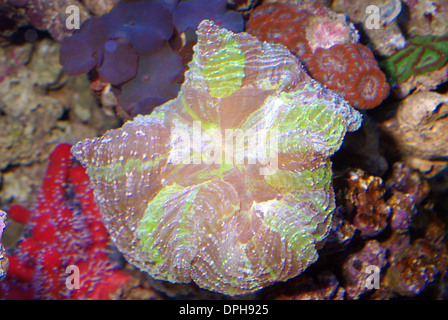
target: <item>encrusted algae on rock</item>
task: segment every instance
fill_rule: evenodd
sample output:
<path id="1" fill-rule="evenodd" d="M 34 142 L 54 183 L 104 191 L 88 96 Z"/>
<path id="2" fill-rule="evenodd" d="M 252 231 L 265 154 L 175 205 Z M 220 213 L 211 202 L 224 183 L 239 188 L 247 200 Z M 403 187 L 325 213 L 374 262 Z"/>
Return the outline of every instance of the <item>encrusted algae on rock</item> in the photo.
<path id="1" fill-rule="evenodd" d="M 11 46 L 0 49 L 1 74 L 0 79 L 0 151 L 0 171 L 11 165 L 29 164 L 46 159 L 56 141 L 69 141 L 73 139 L 80 139 L 98 134 L 101 130 L 100 125 L 110 129 L 113 125 L 105 124 L 105 117 L 98 107 L 88 88 L 87 78 L 69 79 L 64 78 L 62 68 L 58 63 L 60 45 L 49 40 L 45 39 L 34 44 L 26 43 L 20 46 Z M 69 113 L 72 122 L 63 121 L 64 113 Z"/>
<path id="2" fill-rule="evenodd" d="M 109 129 L 117 126 L 118 120 L 113 117 L 107 117 L 91 94 L 87 77 L 68 78 L 63 74 L 62 66 L 58 65 L 60 45 L 48 39 L 41 39 L 32 43 L 28 42 L 7 46 L 0 48 L 0 181 L 1 186 L 0 201 L 4 207 L 10 202 L 26 204 L 31 204 L 33 196 L 39 187 L 44 170 L 43 165 L 55 144 L 62 141 L 76 142 L 82 139 L 100 135 Z"/>
<path id="3" fill-rule="evenodd" d="M 356 131 L 361 123 L 361 115 L 337 95 L 327 90 L 308 76 L 296 58 L 283 46 L 264 43 L 245 33 L 237 34 L 219 28 L 209 21 L 203 21 L 199 27 L 194 57 L 178 98 L 158 107 L 150 116 L 139 116 L 119 129 L 107 132 L 103 137 L 78 143 L 73 149 L 73 154 L 87 168 L 105 224 L 118 248 L 130 262 L 157 279 L 184 283 L 195 282 L 202 288 L 230 295 L 252 292 L 275 282 L 284 281 L 301 273 L 318 258 L 317 251 L 327 236 L 334 206 L 330 156 L 339 149 L 346 131 Z M 234 152 L 234 140 L 239 141 L 241 149 Z"/>

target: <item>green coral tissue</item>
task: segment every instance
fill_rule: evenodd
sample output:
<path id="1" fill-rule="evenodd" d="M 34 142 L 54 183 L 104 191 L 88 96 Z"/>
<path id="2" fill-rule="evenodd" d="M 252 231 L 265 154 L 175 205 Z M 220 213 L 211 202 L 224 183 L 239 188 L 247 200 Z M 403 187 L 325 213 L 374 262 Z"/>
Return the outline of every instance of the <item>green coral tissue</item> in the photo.
<path id="1" fill-rule="evenodd" d="M 197 32 L 198 39 L 193 58 L 178 97 L 155 109 L 151 115 L 139 116 L 119 129 L 108 131 L 103 137 L 78 143 L 72 150 L 77 159 L 85 166 L 95 189 L 95 195 L 107 227 L 115 244 L 128 261 L 155 278 L 176 283 L 196 283 L 199 287 L 229 295 L 238 295 L 252 292 L 278 281 L 284 281 L 301 273 L 318 259 L 318 251 L 328 234 L 333 211 L 335 207 L 330 156 L 340 148 L 346 131 L 358 130 L 362 121 L 361 115 L 344 100 L 309 77 L 297 59 L 283 46 L 261 42 L 246 33 L 236 34 L 216 26 L 212 21 L 202 21 Z"/>

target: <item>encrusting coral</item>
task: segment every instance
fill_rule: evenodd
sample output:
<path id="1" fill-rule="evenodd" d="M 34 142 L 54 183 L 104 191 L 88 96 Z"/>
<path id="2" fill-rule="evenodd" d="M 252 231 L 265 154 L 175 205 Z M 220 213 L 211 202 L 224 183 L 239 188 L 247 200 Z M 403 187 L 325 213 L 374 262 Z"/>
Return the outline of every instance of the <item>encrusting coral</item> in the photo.
<path id="1" fill-rule="evenodd" d="M 284 46 L 264 43 L 246 33 L 235 34 L 208 21 L 202 21 L 197 32 L 198 42 L 194 48 L 195 53 L 178 97 L 155 109 L 151 115 L 137 117 L 119 129 L 107 132 L 103 137 L 78 143 L 72 150 L 76 158 L 87 168 L 104 221 L 116 246 L 130 262 L 157 279 L 185 283 L 194 282 L 203 288 L 230 295 L 252 292 L 277 281 L 284 281 L 301 273 L 318 258 L 317 251 L 327 236 L 334 206 L 330 156 L 339 149 L 346 132 L 357 130 L 361 124 L 361 115 L 344 100 L 309 77 L 293 55 Z"/>
<path id="2" fill-rule="evenodd" d="M 9 258 L 8 276 L 0 285 L 0 297 L 7 299 L 110 299 L 130 279 L 129 275 L 118 269 L 117 264 L 109 258 L 107 245 L 109 240 L 108 234 L 102 223 L 99 211 L 95 203 L 88 177 L 81 166 L 72 164 L 73 158 L 70 152 L 71 144 L 59 144 L 52 152 L 42 187 L 41 193 L 34 210 L 30 211 L 19 205 L 12 205 L 9 211 L 9 218 L 18 222 L 26 224 L 27 232 Z M 79 268 L 79 288 L 68 288 L 67 279 L 71 273 L 66 271 L 69 266 Z M 67 191 L 68 186 L 72 192 Z M 70 283 L 74 285 L 74 279 Z"/>
<path id="3" fill-rule="evenodd" d="M 346 298 L 355 299 L 367 294 L 370 299 L 388 299 L 406 296 L 414 296 L 429 290 L 429 294 L 438 295 L 443 294 L 443 289 L 434 291 L 434 286 L 442 285 L 446 280 L 448 259 L 445 240 L 445 224 L 432 212 L 425 211 L 425 202 L 430 192 L 428 183 L 422 179 L 418 171 L 414 170 L 397 161 L 392 167 L 385 184 L 380 177 L 370 176 L 358 169 L 354 179 L 354 173 L 349 173 L 344 182 L 345 187 L 341 189 L 338 198 L 343 204 L 345 219 L 349 219 L 359 231 L 360 238 L 353 237 L 354 249 L 343 262 L 342 267 L 341 283 L 346 291 Z M 379 272 L 378 287 L 374 289 L 365 287 L 368 276 L 373 273 L 365 271 L 369 266 Z M 364 220 L 371 223 L 360 223 L 356 221 L 359 214 L 369 218 Z M 421 219 L 428 220 L 422 224 Z M 356 249 L 362 244 L 362 249 Z"/>
<path id="4" fill-rule="evenodd" d="M 333 12 L 329 9 L 316 3 L 299 6 L 294 6 L 278 3 L 270 3 L 256 7 L 247 24 L 247 31 L 262 40 L 282 44 L 288 47 L 293 53 L 297 55 L 307 68 L 313 78 L 340 94 L 355 107 L 361 109 L 370 109 L 379 105 L 389 94 L 389 86 L 370 49 L 358 43 L 359 37 L 353 26 L 346 21 L 344 17 Z"/>

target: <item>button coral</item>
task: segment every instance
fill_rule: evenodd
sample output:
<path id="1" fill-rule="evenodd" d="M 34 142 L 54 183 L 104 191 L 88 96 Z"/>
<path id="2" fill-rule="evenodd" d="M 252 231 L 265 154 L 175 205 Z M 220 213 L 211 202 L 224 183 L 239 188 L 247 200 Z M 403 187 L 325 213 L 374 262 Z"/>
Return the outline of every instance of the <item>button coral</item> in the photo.
<path id="1" fill-rule="evenodd" d="M 379 105 L 389 94 L 389 86 L 372 53 L 367 47 L 357 43 L 358 37 L 353 26 L 349 24 L 341 17 L 328 9 L 317 4 L 298 6 L 292 6 L 285 4 L 272 3 L 257 7 L 251 15 L 247 25 L 247 31 L 262 40 L 283 44 L 299 57 L 307 68 L 311 76 L 329 88 L 339 93 L 357 109 L 370 109 Z"/>
<path id="2" fill-rule="evenodd" d="M 329 88 L 338 92 L 355 107 L 362 109 L 368 109 L 373 108 L 380 104 L 389 93 L 389 88 L 385 76 L 378 67 L 377 63 L 369 49 L 360 44 L 337 44 L 327 49 L 318 48 L 315 53 L 311 58 L 307 59 L 305 63 L 311 76 L 325 85 Z"/>
<path id="3" fill-rule="evenodd" d="M 178 97 L 157 108 L 151 115 L 137 117 L 119 129 L 110 131 L 98 139 L 82 141 L 71 150 L 87 169 L 106 225 L 116 245 L 129 261 L 155 278 L 182 283 L 196 282 L 202 288 L 230 295 L 252 292 L 278 281 L 284 281 L 301 273 L 318 258 L 317 251 L 327 236 L 335 204 L 332 186 L 330 157 L 341 145 L 346 131 L 356 131 L 361 124 L 361 115 L 342 99 L 309 77 L 292 54 L 283 46 L 264 43 L 245 33 L 235 34 L 208 21 L 203 21 L 197 30 L 198 42 L 194 49 L 195 53 Z"/>
<path id="4" fill-rule="evenodd" d="M 391 77 L 392 83 L 399 82 L 404 82 L 412 76 L 416 76 L 440 69 L 448 62 L 448 34 L 441 36 L 435 36 L 431 35 L 423 36 L 418 36 L 408 39 L 406 47 L 391 57 L 381 62 L 381 66 L 384 67 L 386 73 Z"/>

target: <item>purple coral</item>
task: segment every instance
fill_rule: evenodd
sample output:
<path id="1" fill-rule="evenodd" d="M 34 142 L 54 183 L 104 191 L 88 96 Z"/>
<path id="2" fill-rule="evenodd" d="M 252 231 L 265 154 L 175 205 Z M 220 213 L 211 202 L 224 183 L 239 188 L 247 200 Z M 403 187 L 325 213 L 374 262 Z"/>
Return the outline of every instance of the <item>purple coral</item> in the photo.
<path id="1" fill-rule="evenodd" d="M 120 106 L 132 115 L 149 113 L 157 106 L 176 97 L 182 80 L 185 67 L 181 57 L 185 52 L 173 52 L 172 44 L 179 40 L 175 28 L 181 33 L 189 29 L 194 31 L 203 19 L 215 20 L 218 24 L 236 32 L 243 31 L 244 21 L 241 14 L 226 11 L 226 0 L 209 1 L 197 0 L 179 2 L 178 0 L 122 0 L 108 13 L 102 16 L 89 19 L 82 25 L 81 29 L 72 36 L 63 40 L 63 44 L 60 61 L 68 75 L 76 75 L 88 72 L 95 68 L 101 82 L 111 83 Z"/>
<path id="2" fill-rule="evenodd" d="M 105 32 L 108 38 L 113 40 L 118 39 L 127 39 L 134 49 L 139 54 L 152 54 L 162 47 L 166 41 L 170 39 L 173 34 L 173 27 L 170 10 L 158 1 L 150 0 L 136 1 L 126 0 L 122 0 L 107 14 L 102 16 L 102 20 Z"/>
<path id="3" fill-rule="evenodd" d="M 158 54 L 172 36 L 174 31 L 170 12 L 178 1 L 165 1 L 144 0 L 140 1 L 122 0 L 108 13 L 100 17 L 93 17 L 85 22 L 79 31 L 71 37 L 64 39 L 60 57 L 60 61 L 68 75 L 75 75 L 85 73 L 95 68 L 101 81 L 110 83 L 115 86 L 118 93 L 122 91 L 121 85 L 133 82 L 129 81 L 142 73 L 141 69 L 147 72 L 148 68 L 144 63 L 149 59 L 143 55 L 149 55 L 151 61 L 155 61 Z M 168 61 L 164 60 L 155 63 L 167 66 L 174 65 L 171 69 L 179 73 L 184 70 L 178 67 L 177 61 Z M 177 94 L 177 90 L 168 90 L 172 94 L 167 97 L 166 93 L 155 100 L 163 102 L 172 98 Z M 170 81 L 176 77 L 169 77 L 168 82 L 158 81 L 159 87 L 171 87 L 175 85 Z M 128 111 L 140 101 L 133 101 L 122 105 Z M 131 88 L 141 88 L 142 81 L 139 77 L 136 82 L 128 86 Z M 125 94 L 128 96 L 135 95 L 135 90 Z M 150 94 L 161 91 L 156 88 Z M 154 77 L 156 73 L 152 73 L 150 78 Z M 154 83 L 153 79 L 150 83 Z"/>
<path id="4" fill-rule="evenodd" d="M 64 67 L 65 72 L 70 75 L 76 75 L 85 73 L 96 67 L 100 77 L 103 81 L 118 85 L 131 79 L 135 74 L 137 70 L 137 64 L 138 58 L 134 50 L 127 39 L 121 38 L 108 39 L 104 31 L 104 25 L 102 19 L 97 17 L 93 17 L 85 22 L 79 31 L 69 38 L 63 38 L 60 56 L 60 62 Z"/>
<path id="5" fill-rule="evenodd" d="M 85 73 L 96 67 L 101 80 L 115 85 L 119 85 L 133 78 L 137 74 L 138 58 L 137 54 L 152 54 L 160 49 L 171 37 L 173 33 L 173 28 L 170 11 L 163 5 L 150 0 L 138 1 L 123 0 L 114 7 L 111 11 L 100 18 L 94 17 L 86 21 L 80 30 L 71 37 L 63 40 L 60 62 L 64 66 L 66 73 L 73 75 Z"/>
<path id="6" fill-rule="evenodd" d="M 235 32 L 239 32 L 243 31 L 244 25 L 244 21 L 242 15 L 236 12 L 226 11 L 227 1 L 225 0 L 217 0 L 213 1 L 207 0 L 190 0 L 188 1 L 182 1 L 174 11 L 173 20 L 177 30 L 181 33 L 191 29 L 196 30 L 200 22 L 205 19 L 214 21 L 218 25 Z"/>
<path id="7" fill-rule="evenodd" d="M 152 55 L 144 55 L 140 56 L 139 66 L 137 74 L 133 80 L 126 83 L 120 88 L 114 90 L 120 105 L 125 107 L 128 110 L 133 110 L 131 115 L 144 114 L 148 114 L 156 107 L 175 97 L 180 88 L 180 84 L 177 80 L 183 71 L 183 66 L 181 57 L 175 53 L 167 43 L 166 45 Z"/>

